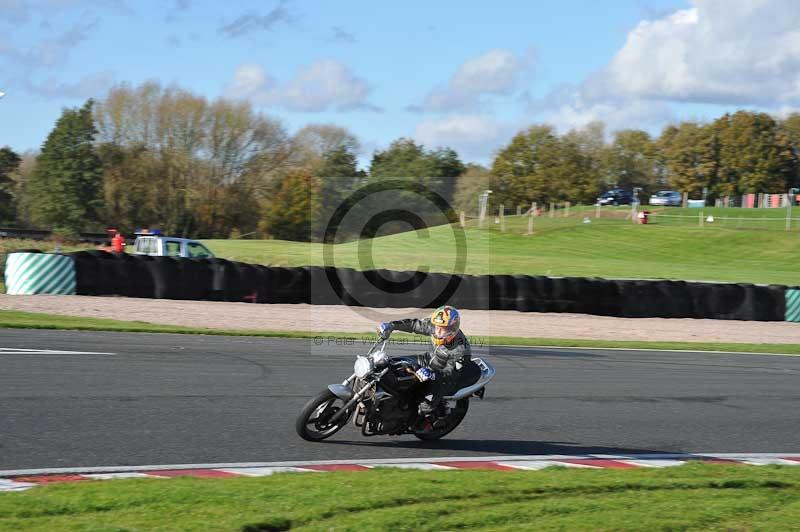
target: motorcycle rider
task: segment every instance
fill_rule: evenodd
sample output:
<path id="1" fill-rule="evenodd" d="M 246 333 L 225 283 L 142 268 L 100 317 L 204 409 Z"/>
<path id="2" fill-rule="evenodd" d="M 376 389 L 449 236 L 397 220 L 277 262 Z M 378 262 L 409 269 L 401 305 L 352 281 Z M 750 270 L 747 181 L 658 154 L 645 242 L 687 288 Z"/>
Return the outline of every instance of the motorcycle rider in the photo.
<path id="1" fill-rule="evenodd" d="M 458 381 L 462 367 L 471 361 L 471 347 L 467 338 L 460 329 L 460 314 L 454 307 L 446 305 L 436 309 L 429 318 L 420 319 L 414 318 L 381 323 L 378 327 L 378 336 L 386 341 L 394 330 L 405 332 L 429 335 L 434 348 L 432 353 L 426 357 L 426 364 L 414 374 L 425 385 L 423 399 L 418 408 L 421 415 L 428 417 L 435 413 L 443 398 Z"/>

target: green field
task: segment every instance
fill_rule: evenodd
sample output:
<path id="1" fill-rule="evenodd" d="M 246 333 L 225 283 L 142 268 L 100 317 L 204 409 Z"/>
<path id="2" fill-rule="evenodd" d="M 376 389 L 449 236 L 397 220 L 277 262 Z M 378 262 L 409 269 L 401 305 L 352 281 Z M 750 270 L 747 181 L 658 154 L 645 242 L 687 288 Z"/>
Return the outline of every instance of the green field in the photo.
<path id="1" fill-rule="evenodd" d="M 796 530 L 800 519 L 800 466 L 729 466 L 693 464 L 673 468 L 626 470 L 589 470 L 558 468 L 527 472 L 374 470 L 366 472 L 282 474 L 259 478 L 203 479 L 186 478 L 91 481 L 38 487 L 24 492 L 0 494 L 0 530 L 50 531 L 57 530 L 149 531 L 170 530 L 271 531 L 372 530 L 438 531 L 443 530 L 628 530 L 665 531 L 688 530 Z"/>
<path id="2" fill-rule="evenodd" d="M 792 231 L 784 231 L 786 211 L 777 209 L 703 209 L 704 223 L 701 228 L 698 221 L 699 209 L 661 209 L 657 211 L 671 216 L 656 219 L 657 223 L 639 225 L 623 218 L 631 212 L 626 208 L 605 208 L 597 219 L 594 207 L 571 209 L 569 216 L 544 216 L 534 219 L 534 233 L 527 236 L 528 218 L 507 215 L 504 220 L 504 233 L 494 219 L 487 219 L 486 227 L 479 229 L 475 220 L 470 220 L 464 232 L 466 248 L 463 272 L 473 274 L 491 273 L 649 279 L 671 279 L 800 285 L 800 234 L 794 221 Z M 446 272 L 463 271 L 456 261 L 456 226 L 439 226 L 420 232 L 410 232 L 332 246 L 332 261 L 325 261 L 323 245 L 272 240 L 208 240 L 204 241 L 217 255 L 239 261 L 286 266 L 317 265 L 329 264 L 360 269 L 379 268 Z M 704 222 L 709 213 L 716 217 L 714 223 Z M 754 218 L 736 223 L 734 216 Z"/>

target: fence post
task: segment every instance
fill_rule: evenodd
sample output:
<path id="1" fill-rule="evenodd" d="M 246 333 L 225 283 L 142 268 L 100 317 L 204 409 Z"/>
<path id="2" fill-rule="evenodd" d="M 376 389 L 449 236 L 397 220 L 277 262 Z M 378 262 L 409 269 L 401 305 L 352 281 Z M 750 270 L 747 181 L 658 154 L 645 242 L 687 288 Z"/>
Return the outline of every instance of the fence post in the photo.
<path id="1" fill-rule="evenodd" d="M 517 213 L 516 211 L 517 216 L 520 216 L 521 214 L 521 205 L 518 204 L 517 207 Z"/>
<path id="2" fill-rule="evenodd" d="M 460 212 L 460 226 L 463 228 L 465 228 L 466 224 L 465 212 L 463 210 L 461 211 Z"/>
<path id="3" fill-rule="evenodd" d="M 637 207 L 635 203 L 634 202 L 631 206 L 631 214 L 630 214 L 632 221 L 632 223 L 636 224 L 637 222 Z"/>
<path id="4" fill-rule="evenodd" d="M 682 207 L 685 208 L 687 208 L 688 204 L 688 192 L 684 192 L 683 195 Z"/>
<path id="5" fill-rule="evenodd" d="M 504 232 L 505 228 L 504 217 L 504 205 L 500 204 L 499 208 L 500 232 Z"/>
<path id="6" fill-rule="evenodd" d="M 786 195 L 787 205 L 786 227 L 786 231 L 790 231 L 791 229 L 791 223 L 792 217 L 791 219 L 792 211 L 792 199 L 789 194 Z"/>
<path id="7" fill-rule="evenodd" d="M 550 210 L 549 214 L 550 218 L 553 218 L 555 214 L 554 204 L 551 201 L 550 203 Z"/>
<path id="8" fill-rule="evenodd" d="M 596 209 L 595 218 L 599 218 L 600 216 L 601 211 L 601 207 L 599 203 L 596 204 Z"/>
<path id="9" fill-rule="evenodd" d="M 699 214 L 699 226 L 702 227 L 703 227 L 704 223 L 703 212 L 702 209 Z"/>
<path id="10" fill-rule="evenodd" d="M 565 212 L 564 217 L 568 217 L 571 204 L 568 200 L 566 203 L 565 201 Z"/>
<path id="11" fill-rule="evenodd" d="M 532 236 L 533 232 L 533 229 L 534 219 L 536 208 L 536 202 L 531 203 L 531 208 L 529 214 L 528 226 L 528 230 L 527 234 Z"/>

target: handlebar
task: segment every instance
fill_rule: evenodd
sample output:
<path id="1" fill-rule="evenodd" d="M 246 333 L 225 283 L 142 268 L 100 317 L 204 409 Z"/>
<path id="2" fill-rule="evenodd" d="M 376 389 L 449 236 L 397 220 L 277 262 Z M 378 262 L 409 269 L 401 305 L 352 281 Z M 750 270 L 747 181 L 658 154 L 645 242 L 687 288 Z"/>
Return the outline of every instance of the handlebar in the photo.
<path id="1" fill-rule="evenodd" d="M 381 348 L 385 347 L 386 342 L 387 344 L 388 339 L 384 339 L 378 338 L 368 351 L 366 355 L 367 356 L 368 356 L 374 352 L 376 348 L 380 343 L 381 347 Z"/>

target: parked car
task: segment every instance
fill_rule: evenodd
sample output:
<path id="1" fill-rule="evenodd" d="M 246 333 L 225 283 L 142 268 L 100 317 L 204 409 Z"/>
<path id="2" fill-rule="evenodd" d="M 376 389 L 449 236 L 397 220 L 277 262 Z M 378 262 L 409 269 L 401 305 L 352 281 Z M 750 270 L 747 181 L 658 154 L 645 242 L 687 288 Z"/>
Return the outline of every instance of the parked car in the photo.
<path id="1" fill-rule="evenodd" d="M 649 203 L 650 205 L 671 206 L 682 206 L 682 195 L 679 191 L 659 191 L 650 197 Z"/>
<path id="2" fill-rule="evenodd" d="M 634 197 L 632 192 L 624 189 L 613 189 L 606 192 L 597 198 L 597 205 L 631 205 L 634 201 Z"/>
<path id="3" fill-rule="evenodd" d="M 201 243 L 191 239 L 165 236 L 158 231 L 138 231 L 134 246 L 134 253 L 138 255 L 183 257 L 196 258 L 214 258 L 214 254 L 205 246 Z"/>

